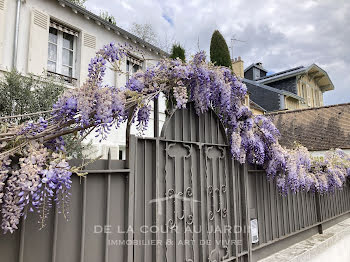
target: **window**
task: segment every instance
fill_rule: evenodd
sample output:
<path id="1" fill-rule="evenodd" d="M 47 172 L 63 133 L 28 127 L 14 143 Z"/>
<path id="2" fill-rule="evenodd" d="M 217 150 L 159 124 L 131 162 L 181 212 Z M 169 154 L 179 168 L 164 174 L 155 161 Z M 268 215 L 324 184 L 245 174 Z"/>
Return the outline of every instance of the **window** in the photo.
<path id="1" fill-rule="evenodd" d="M 75 67 L 76 45 L 76 40 L 77 32 L 67 28 L 54 22 L 51 22 L 49 30 L 48 53 L 48 61 L 47 70 L 49 74 L 56 74 L 69 78 L 64 78 L 65 80 L 73 78 L 75 73 Z"/>
<path id="2" fill-rule="evenodd" d="M 323 97 L 322 92 L 317 89 L 315 89 L 316 102 L 316 106 L 321 106 L 322 104 L 322 99 Z"/>
<path id="3" fill-rule="evenodd" d="M 254 80 L 260 78 L 260 70 L 256 68 L 253 68 L 254 78 L 253 76 Z"/>
<path id="4" fill-rule="evenodd" d="M 135 73 L 140 70 L 142 70 L 143 66 L 143 61 L 130 55 L 127 56 L 126 68 L 127 76 L 127 80 Z"/>
<path id="5" fill-rule="evenodd" d="M 320 90 L 319 92 L 319 100 L 320 106 L 323 106 L 323 94 Z"/>
<path id="6" fill-rule="evenodd" d="M 302 97 L 305 99 L 307 99 L 307 94 L 306 85 L 304 84 L 302 84 Z"/>
<path id="7" fill-rule="evenodd" d="M 244 101 L 244 105 L 248 107 L 250 107 L 249 102 L 249 95 L 246 95 Z"/>

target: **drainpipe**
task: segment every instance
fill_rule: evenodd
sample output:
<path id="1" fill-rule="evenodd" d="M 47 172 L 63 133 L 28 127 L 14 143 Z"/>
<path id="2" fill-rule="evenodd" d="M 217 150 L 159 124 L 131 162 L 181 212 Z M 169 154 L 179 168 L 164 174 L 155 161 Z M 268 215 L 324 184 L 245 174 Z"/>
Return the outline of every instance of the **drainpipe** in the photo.
<path id="1" fill-rule="evenodd" d="M 18 42 L 19 28 L 20 16 L 21 0 L 17 0 L 16 11 L 15 25 L 14 42 L 13 56 L 12 67 L 15 68 L 17 67 L 17 62 L 18 46 Z"/>

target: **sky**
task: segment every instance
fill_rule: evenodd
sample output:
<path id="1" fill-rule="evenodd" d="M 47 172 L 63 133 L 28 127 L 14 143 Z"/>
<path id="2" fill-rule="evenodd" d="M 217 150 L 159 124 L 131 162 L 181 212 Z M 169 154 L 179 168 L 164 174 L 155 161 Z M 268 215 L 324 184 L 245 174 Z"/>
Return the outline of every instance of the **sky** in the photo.
<path id="1" fill-rule="evenodd" d="M 335 91 L 325 92 L 324 97 L 325 105 L 336 104 L 350 102 L 350 0 L 251 0 L 118 0 L 87 0 L 86 7 L 90 10 L 98 14 L 100 10 L 107 11 L 116 18 L 117 25 L 129 31 L 134 22 L 141 24 L 147 23 L 151 24 L 163 46 L 176 41 L 185 47 L 187 55 L 191 55 L 200 50 L 205 50 L 209 55 L 210 40 L 213 32 L 216 28 L 222 33 L 231 48 L 231 37 L 244 41 L 244 42 L 235 41 L 233 45 L 233 57 L 241 56 L 246 67 L 255 62 L 262 62 L 264 67 L 271 72 L 277 72 L 301 65 L 306 66 L 315 63 L 327 71 L 335 87 Z"/>

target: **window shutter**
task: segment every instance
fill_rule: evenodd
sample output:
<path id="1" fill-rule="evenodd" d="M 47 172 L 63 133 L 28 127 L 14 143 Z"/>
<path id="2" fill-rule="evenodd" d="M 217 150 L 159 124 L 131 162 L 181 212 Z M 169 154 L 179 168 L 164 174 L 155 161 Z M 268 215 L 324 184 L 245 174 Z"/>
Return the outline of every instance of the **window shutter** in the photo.
<path id="1" fill-rule="evenodd" d="M 49 23 L 50 19 L 48 15 L 43 12 L 36 9 L 32 10 L 29 41 L 28 64 L 28 72 L 37 75 L 41 75 L 46 68 L 47 68 L 48 50 Z"/>
<path id="2" fill-rule="evenodd" d="M 3 61 L 4 44 L 5 36 L 5 23 L 6 5 L 6 0 L 0 0 L 0 66 L 4 64 Z"/>
<path id="3" fill-rule="evenodd" d="M 87 77 L 88 73 L 88 66 L 92 58 L 95 56 L 96 52 L 97 45 L 97 41 L 96 37 L 92 35 L 85 32 L 82 33 L 81 50 L 80 71 L 80 84 L 84 83 Z"/>

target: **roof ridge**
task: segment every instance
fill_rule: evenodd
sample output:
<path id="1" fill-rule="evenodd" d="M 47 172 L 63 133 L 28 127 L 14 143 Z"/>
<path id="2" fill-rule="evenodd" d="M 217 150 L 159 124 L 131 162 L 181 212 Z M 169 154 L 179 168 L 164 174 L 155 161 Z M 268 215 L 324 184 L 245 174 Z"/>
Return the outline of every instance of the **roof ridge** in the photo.
<path id="1" fill-rule="evenodd" d="M 291 92 L 286 90 L 280 89 L 273 87 L 267 85 L 256 81 L 255 80 L 245 79 L 247 78 L 242 78 L 242 81 L 265 89 L 270 91 L 284 95 L 289 95 L 289 96 L 299 100 L 303 100 L 303 98 L 294 93 Z"/>
<path id="2" fill-rule="evenodd" d="M 298 66 L 293 68 L 292 68 L 281 71 L 278 72 L 267 76 L 261 77 L 255 80 L 257 80 L 257 81 L 266 79 L 272 77 L 277 76 L 275 75 L 283 74 L 285 73 L 294 71 L 299 69 L 306 68 L 303 66 Z"/>
<path id="3" fill-rule="evenodd" d="M 326 108 L 338 107 L 343 106 L 350 106 L 350 102 L 346 103 L 336 104 L 331 105 L 316 107 L 307 108 L 292 110 L 285 111 L 275 112 L 266 113 L 266 115 L 272 115 L 283 114 L 294 113 L 306 111 L 313 110 L 318 110 Z"/>
<path id="4" fill-rule="evenodd" d="M 248 70 L 254 66 L 260 69 L 261 70 L 266 71 L 264 72 L 268 72 L 269 71 L 262 66 L 256 64 L 258 63 L 252 63 L 252 64 L 248 66 L 248 67 L 244 69 L 244 72 L 248 71 Z"/>
<path id="5" fill-rule="evenodd" d="M 84 15 L 87 15 L 100 22 L 101 24 L 106 25 L 114 31 L 116 30 L 121 33 L 119 34 L 124 34 L 128 37 L 135 41 L 139 42 L 140 45 L 144 45 L 153 50 L 157 52 L 166 56 L 170 56 L 170 54 L 163 50 L 159 47 L 144 40 L 130 32 L 125 29 L 122 28 L 117 25 L 111 23 L 105 19 L 101 18 L 100 16 L 89 10 L 83 7 L 76 4 L 69 0 L 57 0 L 57 2 L 62 3 L 65 5 L 63 7 L 69 6 L 67 7 L 73 8 Z"/>

